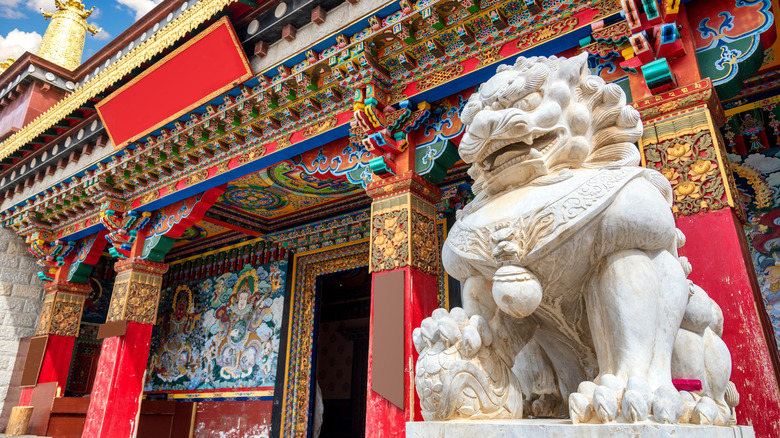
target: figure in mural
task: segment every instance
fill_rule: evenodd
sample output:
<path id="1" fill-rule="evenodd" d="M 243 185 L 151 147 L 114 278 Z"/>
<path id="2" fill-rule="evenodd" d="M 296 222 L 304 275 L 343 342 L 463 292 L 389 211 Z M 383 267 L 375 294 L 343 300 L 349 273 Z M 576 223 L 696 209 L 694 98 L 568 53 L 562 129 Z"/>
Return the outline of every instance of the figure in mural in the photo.
<path id="1" fill-rule="evenodd" d="M 195 311 L 193 303 L 193 295 L 191 289 L 185 285 L 180 285 L 175 289 L 171 306 L 172 310 L 168 318 L 158 322 L 163 328 L 168 341 L 164 348 L 151 357 L 151 368 L 161 381 L 175 385 L 182 384 L 190 379 L 193 375 L 197 366 L 192 353 L 191 342 L 188 338 L 188 334 L 193 333 L 197 334 L 197 328 L 200 317 Z"/>
<path id="2" fill-rule="evenodd" d="M 145 391 L 189 390 L 215 388 L 241 388 L 273 386 L 275 378 L 287 261 L 279 261 L 255 268 L 247 264 L 238 272 L 230 272 L 177 287 L 169 306 L 161 305 L 159 327 L 153 338 L 153 353 L 150 363 L 150 377 Z"/>
<path id="3" fill-rule="evenodd" d="M 730 377 L 732 360 L 722 339 L 723 317 L 717 304 L 700 288 L 687 279 L 692 267 L 677 251 L 686 241 L 675 225 L 671 209 L 672 189 L 667 179 L 658 172 L 639 167 L 639 152 L 634 144 L 643 133 L 639 112 L 627 105 L 623 89 L 589 73 L 585 54 L 572 58 L 519 58 L 513 66 L 505 65 L 470 98 L 460 116 L 467 126 L 459 151 L 474 180 L 474 200 L 460 211 L 444 245 L 442 260 L 448 273 L 463 283 L 463 308 L 437 309 L 412 335 L 419 355 L 415 381 L 425 420 L 571 416 L 572 422 L 651 421 L 727 425 L 737 399 Z M 703 385 L 700 391 L 677 391 L 672 379 L 696 379 Z"/>

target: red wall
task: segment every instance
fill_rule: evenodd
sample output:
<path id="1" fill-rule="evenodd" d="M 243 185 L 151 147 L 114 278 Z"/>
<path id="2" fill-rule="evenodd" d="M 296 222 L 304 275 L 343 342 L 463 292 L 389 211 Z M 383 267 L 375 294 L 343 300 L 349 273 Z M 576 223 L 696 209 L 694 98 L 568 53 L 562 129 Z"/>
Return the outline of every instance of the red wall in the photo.
<path id="1" fill-rule="evenodd" d="M 780 437 L 780 396 L 775 369 L 777 352 L 768 319 L 759 290 L 751 260 L 747 254 L 746 240 L 741 226 L 729 208 L 709 213 L 679 218 L 676 226 L 687 236 L 687 244 L 680 249 L 680 255 L 688 257 L 694 270 L 689 278 L 704 289 L 721 307 L 724 317 L 724 328 L 723 339 L 729 348 L 732 358 L 732 379 L 740 394 L 740 404 L 736 409 L 739 424 L 754 425 L 757 437 Z"/>
<path id="2" fill-rule="evenodd" d="M 23 94 L 13 101 L 4 109 L 0 110 L 0 138 L 12 129 L 16 130 L 20 129 L 35 118 L 47 110 L 63 97 L 64 93 L 56 89 L 50 89 L 43 91 L 41 83 L 36 81 L 29 85 L 27 89 Z"/>
<path id="3" fill-rule="evenodd" d="M 198 403 L 193 438 L 245 438 L 266 437 L 270 435 L 271 418 L 273 401 L 236 401 L 202 402 Z"/>

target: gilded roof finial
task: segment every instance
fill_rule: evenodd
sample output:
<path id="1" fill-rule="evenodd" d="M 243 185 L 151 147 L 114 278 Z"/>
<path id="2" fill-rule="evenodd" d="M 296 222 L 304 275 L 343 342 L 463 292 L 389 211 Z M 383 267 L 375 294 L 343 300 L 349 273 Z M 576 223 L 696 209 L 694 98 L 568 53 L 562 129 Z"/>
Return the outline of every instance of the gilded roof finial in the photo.
<path id="1" fill-rule="evenodd" d="M 86 33 L 97 34 L 101 30 L 87 23 L 87 18 L 91 17 L 94 7 L 87 10 L 80 0 L 55 0 L 56 10 L 52 12 L 42 11 L 44 18 L 51 20 L 38 50 L 37 55 L 69 70 L 73 70 L 80 65 L 85 41 Z"/>
<path id="2" fill-rule="evenodd" d="M 8 57 L 6 61 L 0 62 L 0 74 L 7 70 L 15 61 L 15 57 Z"/>

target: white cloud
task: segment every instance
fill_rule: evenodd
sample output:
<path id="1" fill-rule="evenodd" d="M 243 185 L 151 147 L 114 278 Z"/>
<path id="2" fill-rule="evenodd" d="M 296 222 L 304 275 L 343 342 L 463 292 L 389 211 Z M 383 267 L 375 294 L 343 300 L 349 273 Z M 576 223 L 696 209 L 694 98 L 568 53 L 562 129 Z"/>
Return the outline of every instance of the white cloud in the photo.
<path id="1" fill-rule="evenodd" d="M 41 9 L 52 11 L 56 8 L 55 7 L 54 0 L 27 0 L 26 3 L 27 7 L 35 11 L 39 11 Z"/>
<path id="2" fill-rule="evenodd" d="M 41 9 L 52 11 L 55 7 L 54 0 L 0 0 L 0 17 L 5 18 L 23 18 L 28 16 L 22 8 L 24 6 L 28 10 L 37 12 Z"/>
<path id="3" fill-rule="evenodd" d="M 5 18 L 9 18 L 13 19 L 17 18 L 21 18 L 25 16 L 23 12 L 18 9 L 19 6 L 22 2 L 22 0 L 0 0 L 0 17 Z"/>
<path id="4" fill-rule="evenodd" d="M 151 11 L 154 7 L 162 2 L 162 0 L 117 0 L 118 3 L 127 7 L 132 10 L 135 14 L 135 19 L 137 20 L 144 16 L 147 12 Z"/>
<path id="5" fill-rule="evenodd" d="M 736 163 L 738 163 L 742 162 L 742 156 L 737 154 L 729 153 L 728 152 L 728 157 L 729 161 Z"/>
<path id="6" fill-rule="evenodd" d="M 92 36 L 94 39 L 102 41 L 111 40 L 113 37 L 110 33 L 103 29 L 102 28 L 97 22 L 92 22 L 88 23 L 88 24 L 95 27 L 95 28 L 102 29 L 98 33 Z"/>
<path id="7" fill-rule="evenodd" d="M 36 32 L 25 32 L 15 29 L 10 31 L 6 37 L 0 36 L 0 60 L 4 60 L 11 56 L 18 59 L 24 52 L 28 51 L 34 53 L 36 52 L 41 41 L 42 36 Z"/>
<path id="8" fill-rule="evenodd" d="M 22 18 L 26 17 L 24 13 L 13 8 L 2 6 L 4 7 L 0 7 L 0 18 L 15 19 Z"/>
<path id="9" fill-rule="evenodd" d="M 780 170 L 780 159 L 773 157 L 769 157 L 762 154 L 750 154 L 744 161 L 744 163 L 752 167 L 758 171 L 765 174 L 769 174 L 776 171 Z"/>

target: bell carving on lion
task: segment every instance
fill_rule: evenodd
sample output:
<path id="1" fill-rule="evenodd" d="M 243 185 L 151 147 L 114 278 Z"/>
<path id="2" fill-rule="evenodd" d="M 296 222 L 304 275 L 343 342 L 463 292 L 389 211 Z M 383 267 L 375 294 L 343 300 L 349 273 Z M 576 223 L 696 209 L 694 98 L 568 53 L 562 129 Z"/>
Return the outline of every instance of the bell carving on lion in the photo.
<path id="1" fill-rule="evenodd" d="M 570 59 L 551 57 L 519 58 L 514 65 L 505 65 L 472 95 L 460 117 L 467 128 L 459 148 L 460 157 L 469 164 L 475 198 L 460 211 L 443 247 L 442 261 L 447 272 L 462 283 L 463 308 L 438 309 L 412 333 L 418 353 L 415 382 L 425 420 L 480 419 L 517 419 L 527 417 L 570 417 L 573 423 L 639 422 L 647 420 L 658 423 L 733 424 L 738 395 L 730 379 L 732 358 L 721 336 L 724 322 L 720 308 L 704 291 L 687 278 L 693 268 L 678 252 L 686 239 L 676 227 L 671 209 L 672 188 L 658 171 L 642 168 L 635 143 L 643 133 L 639 112 L 627 105 L 623 89 L 589 73 L 585 54 Z M 701 381 L 701 388 L 684 391 L 674 388 L 673 379 Z"/>

